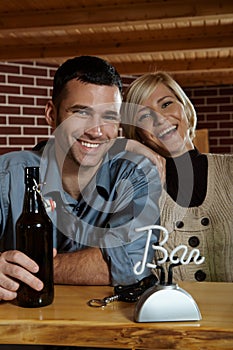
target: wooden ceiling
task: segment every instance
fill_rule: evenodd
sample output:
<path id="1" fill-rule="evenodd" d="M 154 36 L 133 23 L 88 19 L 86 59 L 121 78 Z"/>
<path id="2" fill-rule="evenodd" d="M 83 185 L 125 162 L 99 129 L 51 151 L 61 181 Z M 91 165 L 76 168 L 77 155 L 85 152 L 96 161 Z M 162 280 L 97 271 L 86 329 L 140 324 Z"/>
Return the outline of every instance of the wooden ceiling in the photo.
<path id="1" fill-rule="evenodd" d="M 149 71 L 161 69 L 170 72 L 184 86 L 233 84 L 233 0 L 110 0 L 0 0 L 0 61 L 34 61 L 52 64 L 59 64 L 68 58 L 79 55 L 97 55 L 113 63 L 121 75 L 139 75 Z"/>

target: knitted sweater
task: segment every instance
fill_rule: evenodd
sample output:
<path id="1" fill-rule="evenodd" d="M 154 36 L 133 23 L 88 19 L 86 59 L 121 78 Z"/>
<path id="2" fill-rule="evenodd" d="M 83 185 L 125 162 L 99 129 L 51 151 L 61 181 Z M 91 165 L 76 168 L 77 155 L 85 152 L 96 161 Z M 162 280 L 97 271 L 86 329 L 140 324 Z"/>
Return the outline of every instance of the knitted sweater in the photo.
<path id="1" fill-rule="evenodd" d="M 161 225 L 165 226 L 169 233 L 169 237 L 164 246 L 169 252 L 180 244 L 185 244 L 188 248 L 188 252 L 195 248 L 200 250 L 201 256 L 205 257 L 204 263 L 197 265 L 194 263 L 173 268 L 173 281 L 176 282 L 180 280 L 233 282 L 233 155 L 208 154 L 208 167 L 207 190 L 204 202 L 198 207 L 185 208 L 178 205 L 172 199 L 164 189 L 160 199 L 161 221 Z"/>

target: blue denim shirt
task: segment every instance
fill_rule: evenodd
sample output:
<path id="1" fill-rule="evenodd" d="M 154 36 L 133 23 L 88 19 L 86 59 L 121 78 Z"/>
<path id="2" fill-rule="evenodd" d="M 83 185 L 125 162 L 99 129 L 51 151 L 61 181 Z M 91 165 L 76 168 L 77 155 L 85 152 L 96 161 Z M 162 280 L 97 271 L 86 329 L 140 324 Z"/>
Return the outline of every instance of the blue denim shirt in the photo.
<path id="1" fill-rule="evenodd" d="M 112 285 L 134 283 L 151 273 L 147 268 L 142 275 L 136 276 L 133 271 L 133 267 L 137 262 L 142 260 L 148 232 L 135 232 L 135 228 L 153 224 L 159 224 L 159 210 L 158 203 L 161 192 L 161 186 L 157 168 L 145 157 L 121 150 L 122 146 L 119 146 L 120 140 L 117 141 L 105 156 L 101 166 L 90 182 L 82 192 L 80 197 L 76 200 L 63 190 L 54 150 L 54 143 L 52 139 L 41 151 L 24 151 L 8 153 L 0 157 L 0 250 L 14 249 L 16 245 L 15 236 L 15 224 L 22 210 L 24 193 L 24 168 L 28 166 L 40 166 L 41 183 L 43 183 L 42 192 L 44 197 L 52 197 L 56 203 L 56 210 L 49 214 L 54 226 L 54 242 L 59 252 L 68 252 L 83 249 L 88 246 L 99 247 L 109 265 L 111 273 Z M 152 262 L 154 253 L 151 244 L 157 242 L 159 233 L 154 231 L 152 237 L 147 261 Z"/>

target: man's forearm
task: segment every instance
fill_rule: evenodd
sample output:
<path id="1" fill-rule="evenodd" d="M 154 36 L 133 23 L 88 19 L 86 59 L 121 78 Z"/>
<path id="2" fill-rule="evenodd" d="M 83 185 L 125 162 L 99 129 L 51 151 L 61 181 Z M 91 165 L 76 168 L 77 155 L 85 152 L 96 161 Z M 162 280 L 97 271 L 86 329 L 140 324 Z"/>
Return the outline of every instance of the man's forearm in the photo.
<path id="1" fill-rule="evenodd" d="M 56 284 L 88 285 L 110 285 L 110 276 L 109 269 L 107 264 L 103 258 L 101 251 L 97 248 L 88 248 L 80 251 L 69 253 L 57 254 L 54 260 L 54 280 Z"/>

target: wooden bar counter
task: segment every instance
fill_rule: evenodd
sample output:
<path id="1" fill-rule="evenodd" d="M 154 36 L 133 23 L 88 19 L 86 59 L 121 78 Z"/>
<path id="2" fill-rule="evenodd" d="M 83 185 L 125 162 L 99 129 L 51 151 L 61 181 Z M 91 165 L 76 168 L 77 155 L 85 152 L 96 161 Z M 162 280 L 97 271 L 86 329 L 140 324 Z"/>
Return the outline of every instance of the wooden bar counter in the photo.
<path id="1" fill-rule="evenodd" d="M 105 307 L 93 308 L 87 305 L 88 300 L 94 298 L 103 298 L 112 294 L 113 289 L 109 287 L 62 286 L 55 286 L 55 299 L 52 305 L 46 307 L 34 309 L 21 308 L 9 302 L 0 302 L 0 344 L 33 344 L 64 345 L 90 347 L 134 349 L 171 349 L 188 350 L 233 349 L 233 283 L 211 283 L 203 282 L 199 283 L 183 282 L 178 285 L 191 294 L 197 303 L 202 315 L 202 321 L 146 323 L 134 323 L 134 313 L 135 303 L 113 302 Z"/>

